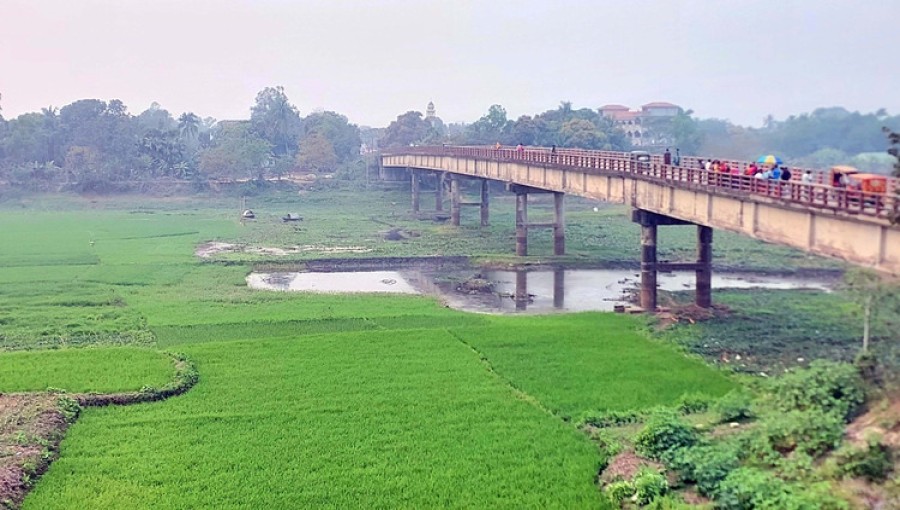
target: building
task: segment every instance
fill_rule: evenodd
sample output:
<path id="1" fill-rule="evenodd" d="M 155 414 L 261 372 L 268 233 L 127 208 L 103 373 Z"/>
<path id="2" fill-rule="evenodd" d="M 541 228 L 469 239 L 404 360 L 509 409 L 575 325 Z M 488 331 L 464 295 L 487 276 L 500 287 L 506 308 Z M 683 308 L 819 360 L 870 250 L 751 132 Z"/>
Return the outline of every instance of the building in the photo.
<path id="1" fill-rule="evenodd" d="M 672 143 L 671 136 L 664 130 L 658 130 L 659 121 L 656 119 L 671 119 L 678 115 L 682 110 L 678 105 L 666 102 L 651 102 L 642 106 L 640 110 L 630 110 L 628 106 L 614 104 L 606 105 L 598 109 L 601 115 L 611 119 L 618 128 L 625 132 L 626 136 L 633 146 L 648 147 L 668 145 Z"/>

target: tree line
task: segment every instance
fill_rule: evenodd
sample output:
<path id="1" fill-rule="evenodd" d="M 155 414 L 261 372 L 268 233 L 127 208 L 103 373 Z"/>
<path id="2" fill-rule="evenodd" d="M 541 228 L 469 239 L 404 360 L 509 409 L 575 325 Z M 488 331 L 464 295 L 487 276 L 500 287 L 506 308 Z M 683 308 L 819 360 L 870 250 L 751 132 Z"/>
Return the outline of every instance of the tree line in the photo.
<path id="1" fill-rule="evenodd" d="M 64 189 L 103 192 L 129 189 L 136 182 L 155 180 L 189 181 L 201 186 L 210 180 L 259 180 L 295 172 L 334 173 L 338 178 L 361 179 L 367 171 L 360 154 L 361 145 L 369 149 L 438 144 L 550 146 L 623 151 L 634 150 L 624 132 L 595 108 L 576 108 L 565 100 L 556 108 L 510 120 L 503 105 L 491 105 L 483 116 L 471 123 L 445 124 L 440 118 L 412 110 L 400 115 L 384 129 L 360 128 L 338 112 L 316 110 L 303 118 L 280 87 L 268 87 L 258 93 L 247 120 L 218 120 L 186 112 L 176 117 L 156 103 L 134 116 L 120 100 L 82 99 L 60 108 L 48 107 L 7 120 L 0 114 L 0 182 L 32 189 Z M 644 130 L 654 132 L 650 138 L 667 140 L 683 154 L 749 160 L 768 153 L 777 154 L 794 166 L 826 167 L 836 164 L 851 164 L 867 171 L 890 171 L 894 159 L 887 152 L 882 128 L 900 131 L 900 116 L 891 116 L 883 109 L 873 113 L 852 112 L 840 107 L 821 108 L 780 121 L 768 116 L 761 128 L 743 127 L 722 119 L 699 119 L 689 110 L 681 110 L 675 116 L 645 119 Z"/>
<path id="2" fill-rule="evenodd" d="M 12 185 L 38 190 L 65 189 L 77 191 L 105 192 L 131 189 L 137 183 L 152 180 L 175 180 L 195 182 L 200 185 L 212 179 L 262 179 L 297 170 L 317 172 L 360 172 L 360 130 L 344 116 L 330 111 L 316 111 L 302 118 L 281 87 L 268 87 L 258 93 L 251 108 L 249 120 L 221 121 L 187 112 L 176 117 L 156 103 L 137 115 L 132 115 L 120 100 L 82 99 L 60 108 L 49 107 L 8 120 L 0 116 L 0 180 Z"/>

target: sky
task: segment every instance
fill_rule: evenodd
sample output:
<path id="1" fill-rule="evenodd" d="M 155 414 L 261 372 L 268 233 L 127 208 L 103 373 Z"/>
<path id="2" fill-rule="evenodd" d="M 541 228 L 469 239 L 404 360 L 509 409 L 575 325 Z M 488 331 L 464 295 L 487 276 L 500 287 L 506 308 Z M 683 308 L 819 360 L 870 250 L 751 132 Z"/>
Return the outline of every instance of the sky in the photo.
<path id="1" fill-rule="evenodd" d="M 302 115 L 321 109 L 337 111 L 359 125 L 384 126 L 408 110 L 423 111 L 430 100 L 444 122 L 474 122 L 494 103 L 505 107 L 511 119 L 555 108 L 563 101 L 593 109 L 612 102 L 636 108 L 651 101 L 668 101 L 694 111 L 697 116 L 727 119 L 737 124 L 759 126 L 769 113 L 778 119 L 828 105 L 869 112 L 882 108 L 900 115 L 900 68 L 895 57 L 900 44 L 900 0 L 493 0 L 489 1 L 445 0 L 317 1 L 277 0 L 0 0 L 0 112 L 7 118 L 49 106 L 60 107 L 79 99 L 121 99 L 135 115 L 157 102 L 176 116 L 187 111 L 220 119 L 247 119 L 258 91 L 280 84 Z"/>

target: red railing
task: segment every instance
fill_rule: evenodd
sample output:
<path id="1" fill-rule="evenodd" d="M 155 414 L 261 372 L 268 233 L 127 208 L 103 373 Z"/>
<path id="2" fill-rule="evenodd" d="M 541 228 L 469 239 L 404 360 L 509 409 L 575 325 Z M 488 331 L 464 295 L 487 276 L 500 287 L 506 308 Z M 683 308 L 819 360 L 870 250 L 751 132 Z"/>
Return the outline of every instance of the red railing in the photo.
<path id="1" fill-rule="evenodd" d="M 739 174 L 717 172 L 705 169 L 701 162 L 708 158 L 683 157 L 679 165 L 664 165 L 662 156 L 652 156 L 649 161 L 637 161 L 629 152 L 594 151 L 575 149 L 553 149 L 544 147 L 530 147 L 520 150 L 508 147 L 497 148 L 485 146 L 418 146 L 386 151 L 385 155 L 417 154 L 435 156 L 455 156 L 498 161 L 521 161 L 563 169 L 575 169 L 589 173 L 615 172 L 639 175 L 644 179 L 678 183 L 677 186 L 711 188 L 722 192 L 761 195 L 774 199 L 806 206 L 880 218 L 895 218 L 900 216 L 900 201 L 896 193 L 900 188 L 900 179 L 889 178 L 887 193 L 870 193 L 853 189 L 834 187 L 827 184 L 827 173 L 815 170 L 812 183 L 801 182 L 801 175 L 805 169 L 791 168 L 792 178 L 788 181 L 765 179 L 744 175 L 750 163 L 730 160 L 725 161 L 731 169 L 736 169 Z"/>

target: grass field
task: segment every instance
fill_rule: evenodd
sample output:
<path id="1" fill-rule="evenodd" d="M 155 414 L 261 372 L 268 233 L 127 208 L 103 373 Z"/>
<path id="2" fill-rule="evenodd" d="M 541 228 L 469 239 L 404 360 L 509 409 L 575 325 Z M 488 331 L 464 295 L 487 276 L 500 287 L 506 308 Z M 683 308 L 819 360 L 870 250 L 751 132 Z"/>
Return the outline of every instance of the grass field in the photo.
<path id="1" fill-rule="evenodd" d="M 62 444 L 62 454 L 26 500 L 26 509 L 83 508 L 215 508 L 394 507 L 604 508 L 594 479 L 603 460 L 595 447 L 567 418 L 604 409 L 627 409 L 672 403 L 685 391 L 720 395 L 734 386 L 723 375 L 645 336 L 642 319 L 596 313 L 542 317 L 497 317 L 454 312 L 427 298 L 411 296 L 286 294 L 250 291 L 243 281 L 251 266 L 210 264 L 194 259 L 193 248 L 203 241 L 267 239 L 281 223 L 239 225 L 220 203 L 106 201 L 86 202 L 69 199 L 56 208 L 42 200 L 0 216 L 0 261 L 13 261 L 0 270 L 0 349 L 30 351 L 0 354 L 0 391 L 61 387 L 70 391 L 118 391 L 159 384 L 171 371 L 171 362 L 154 349 L 183 351 L 198 365 L 200 382 L 186 394 L 163 402 L 85 410 Z M 424 245 L 385 245 L 383 253 L 422 254 Z M 307 237 L 326 236 L 309 214 Z M 497 253 L 499 242 L 482 246 L 480 254 Z M 35 349 L 74 345 L 92 348 L 39 351 Z M 385 210 L 365 203 L 363 210 L 376 215 Z"/>

